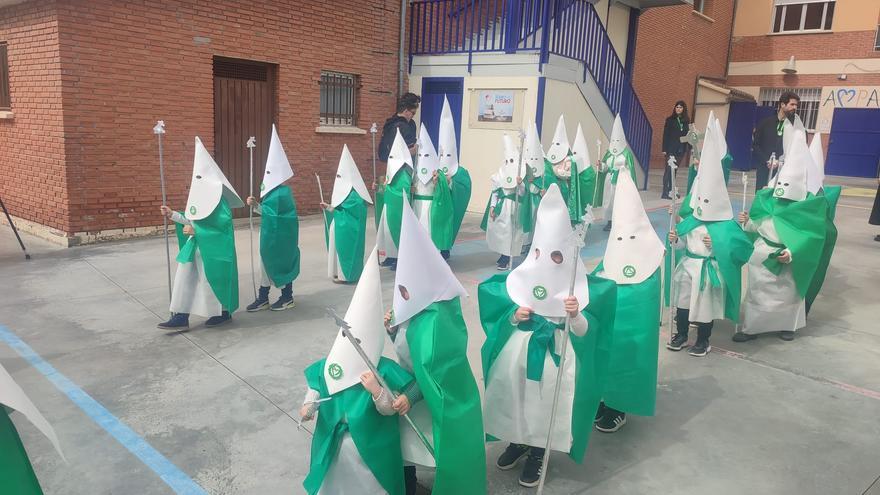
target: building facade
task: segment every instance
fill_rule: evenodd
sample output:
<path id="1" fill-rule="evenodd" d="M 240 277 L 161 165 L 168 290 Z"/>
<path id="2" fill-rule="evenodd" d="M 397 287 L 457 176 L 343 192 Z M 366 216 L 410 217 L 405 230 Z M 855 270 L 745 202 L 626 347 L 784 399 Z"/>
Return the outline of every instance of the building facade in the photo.
<path id="1" fill-rule="evenodd" d="M 318 188 L 313 173 L 320 173 L 325 191 L 331 189 L 342 145 L 347 143 L 367 182 L 372 180 L 369 126 L 393 115 L 400 74 L 400 1 L 334 2 L 332 19 L 325 1 L 146 1 L 0 0 L 0 195 L 21 229 L 66 245 L 152 233 L 162 221 L 157 208 L 161 205 L 157 138 L 151 131 L 157 120 L 165 120 L 164 155 L 169 206 L 182 209 L 191 179 L 194 138 L 199 135 L 243 198 L 249 190 L 249 162 L 245 142 L 251 134 L 257 137 L 254 172 L 257 187 L 261 181 L 271 125 L 276 124 L 296 175 L 292 181 L 299 209 L 305 213 L 318 211 Z"/>
<path id="2" fill-rule="evenodd" d="M 662 136 L 665 119 L 672 113 L 675 102 L 681 99 L 688 104 L 690 115 L 698 125 L 704 125 L 710 108 L 726 123 L 725 105 L 716 105 L 718 100 L 726 102 L 730 95 L 712 91 L 716 85 L 706 86 L 706 80 L 725 81 L 736 0 L 697 0 L 691 5 L 682 5 L 645 11 L 639 16 L 634 75 L 634 84 L 647 113 L 654 131 L 651 155 L 651 167 L 661 169 L 666 166 L 662 153 Z"/>
<path id="3" fill-rule="evenodd" d="M 799 114 L 809 130 L 820 134 L 827 152 L 826 173 L 833 175 L 876 177 L 880 158 L 880 45 L 878 26 L 880 22 L 880 3 L 876 0 L 738 0 L 739 4 L 733 29 L 732 50 L 727 84 L 754 96 L 759 106 L 757 119 L 771 110 L 761 111 L 761 106 L 773 106 L 783 91 L 792 90 L 801 97 Z"/>

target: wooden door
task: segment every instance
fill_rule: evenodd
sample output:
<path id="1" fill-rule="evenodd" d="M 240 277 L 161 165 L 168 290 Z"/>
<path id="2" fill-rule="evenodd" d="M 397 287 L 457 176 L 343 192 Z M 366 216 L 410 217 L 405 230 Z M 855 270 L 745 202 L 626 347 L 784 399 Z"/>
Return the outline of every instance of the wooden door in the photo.
<path id="1" fill-rule="evenodd" d="M 215 159 L 232 185 L 243 200 L 251 193 L 249 152 L 245 145 L 250 136 L 256 136 L 253 166 L 253 194 L 259 196 L 259 186 L 262 180 L 276 109 L 274 90 L 275 84 L 275 66 L 253 61 L 215 57 L 213 62 L 214 76 L 214 95 Z M 233 217 L 247 217 L 247 207 L 233 210 Z"/>

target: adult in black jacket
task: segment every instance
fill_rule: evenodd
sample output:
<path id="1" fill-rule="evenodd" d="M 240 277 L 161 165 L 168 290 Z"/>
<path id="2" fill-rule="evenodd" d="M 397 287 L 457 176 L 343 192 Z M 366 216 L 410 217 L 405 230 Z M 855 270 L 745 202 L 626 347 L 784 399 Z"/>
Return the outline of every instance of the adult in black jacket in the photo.
<path id="1" fill-rule="evenodd" d="M 681 167 L 685 154 L 688 152 L 689 144 L 681 142 L 681 138 L 687 135 L 689 128 L 689 121 L 688 117 L 687 106 L 684 101 L 679 100 L 675 104 L 672 114 L 666 118 L 663 135 L 662 148 L 664 159 L 664 164 L 663 187 L 661 197 L 663 199 L 671 199 L 672 184 L 674 179 L 668 166 L 668 158 L 671 156 L 675 157 L 676 163 Z"/>
<path id="2" fill-rule="evenodd" d="M 783 155 L 783 133 L 784 121 L 787 117 L 790 122 L 794 123 L 794 117 L 799 105 L 800 99 L 796 93 L 786 91 L 782 94 L 777 104 L 777 112 L 759 122 L 755 129 L 754 134 L 752 150 L 753 163 L 756 169 L 756 178 L 755 185 L 757 191 L 767 186 L 771 167 L 769 163 L 771 156 L 774 152 L 777 159 Z"/>
<path id="3" fill-rule="evenodd" d="M 379 161 L 386 162 L 397 131 L 398 129 L 413 156 L 417 150 L 416 142 L 417 140 L 417 128 L 413 118 L 419 107 L 420 101 L 420 97 L 412 93 L 405 93 L 398 101 L 396 114 L 387 119 L 383 125 L 382 134 L 377 152 Z"/>

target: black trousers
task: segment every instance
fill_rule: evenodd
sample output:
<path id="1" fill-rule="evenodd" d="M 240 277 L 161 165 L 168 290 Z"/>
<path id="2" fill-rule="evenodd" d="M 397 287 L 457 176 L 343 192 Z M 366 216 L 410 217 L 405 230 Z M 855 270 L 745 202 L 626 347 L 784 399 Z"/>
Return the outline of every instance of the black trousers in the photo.
<path id="1" fill-rule="evenodd" d="M 689 318 L 689 309 L 685 308 L 677 308 L 676 317 L 676 329 L 677 333 L 686 336 L 688 335 L 689 327 L 690 323 Z M 698 341 L 708 341 L 711 335 L 714 322 L 710 322 L 708 323 L 696 323 L 698 330 Z"/>
<path id="2" fill-rule="evenodd" d="M 664 164 L 664 171 L 662 187 L 662 197 L 671 196 L 673 177 L 668 164 Z M 680 168 L 683 159 L 685 155 L 681 154 L 679 155 L 672 155 L 676 158 L 676 163 Z"/>
<path id="3" fill-rule="evenodd" d="M 762 189 L 768 185 L 769 177 L 770 172 L 768 167 L 766 161 L 760 161 L 755 164 L 756 170 L 756 176 L 755 187 L 756 192 Z"/>

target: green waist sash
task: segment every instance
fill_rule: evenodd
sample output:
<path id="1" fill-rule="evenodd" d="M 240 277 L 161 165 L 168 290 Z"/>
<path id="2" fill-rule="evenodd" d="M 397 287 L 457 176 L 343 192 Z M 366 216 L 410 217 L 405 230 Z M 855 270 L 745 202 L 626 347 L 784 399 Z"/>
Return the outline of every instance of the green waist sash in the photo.
<path id="1" fill-rule="evenodd" d="M 434 196 L 432 195 L 426 195 L 414 194 L 413 196 L 413 200 L 422 200 L 429 201 L 433 200 Z"/>
<path id="2" fill-rule="evenodd" d="M 686 249 L 686 256 L 693 259 L 698 259 L 702 260 L 700 283 L 700 290 L 705 289 L 706 280 L 708 279 L 713 287 L 720 287 L 721 281 L 716 267 L 717 266 L 710 261 L 716 260 L 714 256 L 704 256 L 698 255 Z"/>
<path id="3" fill-rule="evenodd" d="M 776 249 L 775 251 L 770 253 L 766 259 L 761 263 L 772 273 L 778 276 L 782 270 L 783 264 L 777 260 L 786 248 L 785 245 L 771 241 L 762 235 L 761 237 L 768 246 Z"/>
<path id="4" fill-rule="evenodd" d="M 499 199 L 492 208 L 492 211 L 496 217 L 501 214 L 501 211 L 504 207 L 504 200 L 508 199 L 512 201 L 516 196 L 514 193 L 504 194 L 504 189 L 503 191 L 500 187 L 491 192 Z"/>
<path id="5" fill-rule="evenodd" d="M 549 352 L 555 364 L 559 366 L 561 356 L 555 352 L 555 330 L 565 328 L 565 323 L 555 324 L 542 317 L 533 314 L 528 321 L 518 323 L 517 328 L 522 331 L 531 332 L 527 349 L 527 366 L 526 375 L 528 380 L 541 382 L 545 363 L 545 355 Z"/>

